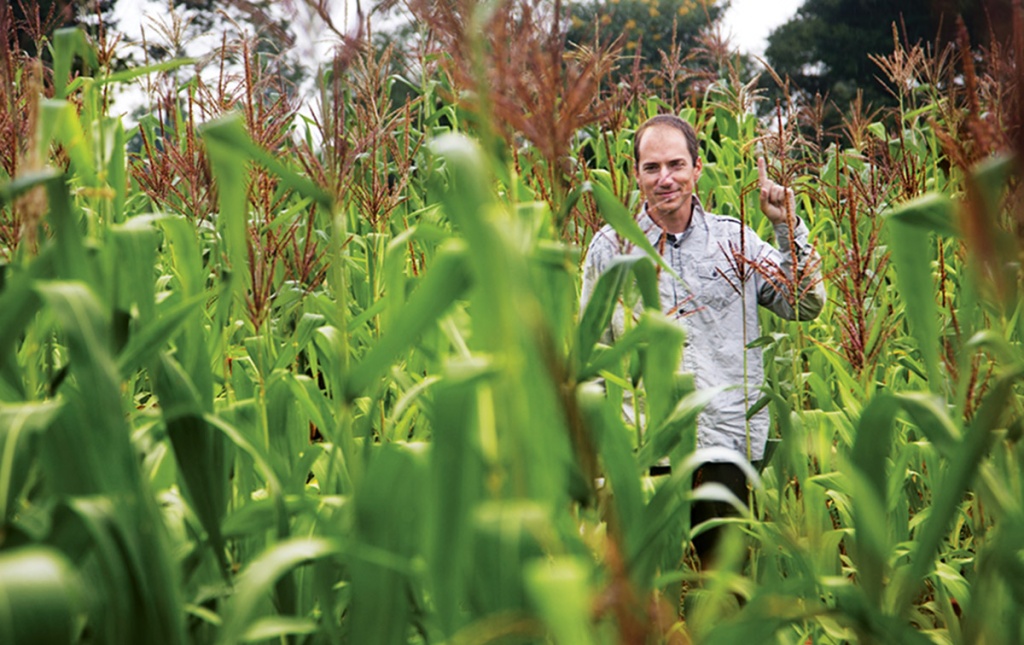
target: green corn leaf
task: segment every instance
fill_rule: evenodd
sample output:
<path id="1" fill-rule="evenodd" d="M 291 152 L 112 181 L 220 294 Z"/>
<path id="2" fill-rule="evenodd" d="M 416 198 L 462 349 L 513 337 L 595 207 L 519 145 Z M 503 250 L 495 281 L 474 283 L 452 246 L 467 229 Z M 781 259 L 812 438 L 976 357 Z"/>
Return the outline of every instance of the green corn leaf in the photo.
<path id="1" fill-rule="evenodd" d="M 851 457 L 854 465 L 863 473 L 875 496 L 884 499 L 887 483 L 885 469 L 892 443 L 892 429 L 899 408 L 898 401 L 892 396 L 881 394 L 872 398 L 861 414 Z"/>
<path id="2" fill-rule="evenodd" d="M 577 399 L 587 427 L 594 436 L 600 458 L 604 469 L 605 483 L 613 492 L 612 501 L 613 508 L 608 520 L 610 535 L 619 536 L 626 549 L 631 550 L 639 540 L 639 533 L 644 529 L 641 520 L 645 504 L 638 475 L 640 469 L 634 456 L 633 448 L 630 444 L 628 432 L 617 410 L 613 410 L 602 388 L 595 384 L 584 384 L 578 390 Z"/>
<path id="3" fill-rule="evenodd" d="M 249 272 L 248 239 L 248 157 L 239 154 L 240 148 L 249 138 L 241 118 L 237 116 L 226 120 L 205 124 L 200 130 L 205 141 L 213 176 L 217 185 L 218 205 L 217 228 L 224 243 L 224 267 L 221 272 L 228 276 L 228 283 L 236 301 L 243 304 L 246 293 L 245 277 Z M 227 325 L 229 301 L 224 300 L 218 310 L 218 316 L 222 325 Z"/>
<path id="4" fill-rule="evenodd" d="M 110 231 L 113 247 L 116 251 L 116 265 L 112 271 L 118 292 L 117 306 L 123 311 L 131 311 L 133 307 L 138 308 L 140 324 L 149 324 L 155 316 L 155 284 L 153 271 L 156 261 L 159 238 L 158 230 L 153 226 L 153 218 L 135 217 L 125 224 L 113 226 Z"/>
<path id="5" fill-rule="evenodd" d="M 440 317 L 470 286 L 470 277 L 466 261 L 466 252 L 464 248 L 448 245 L 439 252 L 432 266 L 403 309 L 402 314 L 384 336 L 352 371 L 345 389 L 350 400 L 363 395 L 373 383 L 390 369 L 393 362 L 429 327 L 437 324 Z"/>
<path id="6" fill-rule="evenodd" d="M 451 364 L 447 367 L 444 379 L 432 388 L 434 401 L 429 411 L 433 434 L 430 458 L 430 481 L 429 498 L 432 502 L 432 521 L 429 525 L 427 550 L 440 623 L 446 633 L 454 633 L 462 624 L 462 607 L 469 596 L 466 585 L 471 560 L 465 556 L 471 545 L 472 534 L 470 524 L 473 510 L 480 501 L 484 487 L 485 471 L 479 444 L 478 411 L 479 384 L 493 376 L 493 366 L 486 362 L 478 361 Z"/>
<path id="7" fill-rule="evenodd" d="M 527 563 L 545 556 L 542 538 L 552 530 L 549 514 L 539 502 L 518 499 L 512 500 L 483 502 L 476 508 L 472 522 L 474 540 L 471 549 L 471 589 L 468 604 L 471 615 L 482 616 L 510 612 L 517 613 L 529 611 L 530 607 L 524 574 Z"/>
<path id="8" fill-rule="evenodd" d="M 42 462 L 49 486 L 59 494 L 74 496 L 90 495 L 118 500 L 108 515 L 118 546 L 118 559 L 127 563 L 137 595 L 138 632 L 133 639 L 156 643 L 179 643 L 183 638 L 180 604 L 158 513 L 153 500 L 144 487 L 136 453 L 131 443 L 121 404 L 120 381 L 105 332 L 110 326 L 93 293 L 82 283 L 49 281 L 37 283 L 36 289 L 52 313 L 69 349 L 71 378 L 61 392 L 68 402 L 41 447 Z M 127 620 L 119 614 L 117 620 Z"/>
<path id="9" fill-rule="evenodd" d="M 972 170 L 972 177 L 980 193 L 980 197 L 985 201 L 984 205 L 988 212 L 993 213 L 998 211 L 998 205 L 1013 173 L 1017 170 L 1018 160 L 1014 155 L 1003 153 L 985 159 L 978 163 Z"/>
<path id="10" fill-rule="evenodd" d="M 208 424 L 221 432 L 239 449 L 252 459 L 257 469 L 266 481 L 268 491 L 275 502 L 278 513 L 280 535 L 287 535 L 287 529 L 285 522 L 285 514 L 281 483 L 274 469 L 271 464 L 271 460 L 264 449 L 250 441 L 245 434 L 234 425 L 218 415 L 208 414 L 203 417 Z M 280 530 L 283 526 L 285 530 Z"/>
<path id="11" fill-rule="evenodd" d="M 107 130 L 113 130 L 113 135 L 108 150 L 105 154 L 106 162 L 106 180 L 115 193 L 112 202 L 112 221 L 119 223 L 124 221 L 128 187 L 127 176 L 126 151 L 126 137 L 124 128 L 120 119 L 108 119 Z"/>
<path id="12" fill-rule="evenodd" d="M 85 588 L 71 563 L 59 552 L 51 548 L 32 545 L 0 553 L 0 627 L 0 643 L 31 643 L 41 645 L 60 645 L 77 641 L 78 617 L 85 605 Z"/>
<path id="13" fill-rule="evenodd" d="M 300 319 L 295 332 L 290 337 L 276 358 L 272 370 L 284 369 L 293 363 L 300 352 L 304 351 L 312 340 L 317 329 L 326 323 L 324 316 L 318 314 L 304 313 Z"/>
<path id="14" fill-rule="evenodd" d="M 336 541 L 319 538 L 293 538 L 272 546 L 245 568 L 236 585 L 236 593 L 229 601 L 223 617 L 223 625 L 219 633 L 217 642 L 226 645 L 242 641 L 257 626 L 260 613 L 266 613 L 269 608 L 268 600 L 278 580 L 299 566 L 327 558 L 338 557 L 342 552 L 340 545 Z"/>
<path id="15" fill-rule="evenodd" d="M 660 459 L 673 453 L 678 445 L 688 449 L 688 453 L 696 444 L 696 425 L 698 416 L 715 397 L 730 388 L 727 385 L 713 388 L 705 388 L 691 392 L 677 402 L 672 411 L 659 426 L 653 428 L 637 455 L 637 462 L 642 470 L 648 469 Z"/>
<path id="16" fill-rule="evenodd" d="M 304 376 L 295 377 L 293 388 L 295 399 L 301 402 L 303 408 L 313 424 L 322 431 L 328 428 L 334 412 L 326 395 L 315 379 Z M 324 436 L 329 436 L 329 432 Z"/>
<path id="17" fill-rule="evenodd" d="M 224 438 L 205 422 L 203 404 L 195 386 L 178 363 L 164 352 L 151 368 L 154 392 L 159 399 L 169 439 L 174 450 L 186 497 L 208 535 L 211 548 L 227 581 L 229 565 L 225 552 L 225 542 L 220 530 L 228 506 L 228 459 Z"/>
<path id="18" fill-rule="evenodd" d="M 422 223 L 411 227 L 395 236 L 388 244 L 386 249 L 383 273 L 386 297 L 379 299 L 378 304 L 388 304 L 383 310 L 375 306 L 368 308 L 366 312 L 373 310 L 375 315 L 383 311 L 382 327 L 386 331 L 400 315 L 407 293 L 408 275 L 408 258 L 416 241 L 425 242 L 433 246 L 452 238 L 450 233 Z M 435 206 L 423 210 L 436 210 Z"/>
<path id="19" fill-rule="evenodd" d="M 61 176 L 49 180 L 46 185 L 50 208 L 49 217 L 55 230 L 54 234 L 55 252 L 52 257 L 56 277 L 67 280 L 83 280 L 92 286 L 97 282 L 94 278 L 95 270 L 92 264 L 88 259 L 85 248 L 85 238 L 77 212 L 73 206 L 67 185 Z"/>
<path id="20" fill-rule="evenodd" d="M 961 432 L 950 416 L 945 404 L 942 400 L 929 393 L 902 393 L 896 396 L 900 405 L 911 418 L 915 424 L 928 438 L 945 457 L 952 457 L 955 453 L 959 443 L 962 439 Z"/>
<path id="21" fill-rule="evenodd" d="M 697 492 L 690 488 L 693 473 L 704 463 L 714 461 L 733 463 L 742 470 L 747 479 L 755 485 L 759 485 L 759 478 L 748 461 L 740 454 L 725 448 L 705 448 L 697 450 L 679 464 L 673 464 L 672 472 L 659 488 L 644 510 L 639 536 L 627 554 L 627 564 L 632 580 L 642 588 L 649 588 L 662 558 L 662 550 L 676 540 L 676 533 L 686 515 Z M 716 486 L 704 489 L 699 496 L 733 503 L 739 509 L 744 509 L 744 503 L 723 487 Z"/>
<path id="22" fill-rule="evenodd" d="M 897 610 L 903 616 L 910 608 L 912 599 L 923 579 L 934 567 L 934 555 L 945 538 L 951 521 L 962 499 L 964 491 L 970 484 L 978 469 L 978 465 L 990 448 L 996 437 L 996 429 L 1000 428 L 1008 407 L 1015 383 L 1024 376 L 1024 365 L 1018 364 L 1000 376 L 990 388 L 981 405 L 971 421 L 959 448 L 951 460 L 938 488 L 933 493 L 933 502 L 928 517 L 918 532 L 911 558 L 910 565 L 902 570 L 902 575 L 895 581 Z"/>
<path id="23" fill-rule="evenodd" d="M 524 573 L 528 593 L 539 613 L 548 627 L 556 643 L 589 643 L 595 640 L 590 628 L 591 619 L 592 594 L 588 585 L 589 568 L 583 559 L 567 556 L 546 560 L 536 560 L 527 563 Z"/>
<path id="24" fill-rule="evenodd" d="M 164 540 L 162 520 L 140 495 L 119 496 L 109 494 L 73 498 L 57 506 L 49 541 L 80 563 L 86 559 L 95 561 L 98 575 L 91 576 L 89 581 L 99 583 L 90 592 L 93 598 L 90 626 L 98 642 L 140 642 L 177 645 L 185 642 L 180 593 L 168 559 L 169 546 Z"/>
<path id="25" fill-rule="evenodd" d="M 918 230 L 921 235 L 931 232 L 947 237 L 960 237 L 960 232 L 956 223 L 956 211 L 954 203 L 951 198 L 941 193 L 928 193 L 919 197 L 904 203 L 892 209 L 885 215 L 887 219 L 901 223 Z"/>
<path id="26" fill-rule="evenodd" d="M 383 551 L 400 562 L 409 562 L 422 555 L 420 539 L 424 518 L 423 514 L 426 462 L 423 447 L 406 444 L 387 444 L 380 447 L 371 459 L 354 497 L 355 531 L 360 547 Z M 353 601 L 351 607 L 351 642 L 391 644 L 406 643 L 407 625 L 413 609 L 409 590 L 412 582 L 408 573 L 366 558 L 356 553 L 349 562 Z"/>
<path id="27" fill-rule="evenodd" d="M 177 282 L 176 296 L 181 303 L 196 302 L 189 316 L 188 305 L 182 304 L 183 309 L 172 308 L 164 311 L 168 325 L 179 323 L 181 332 L 174 340 L 176 351 L 175 358 L 193 383 L 203 404 L 202 410 L 212 410 L 214 386 L 204 318 L 200 304 L 211 296 L 206 290 L 206 276 L 209 268 L 204 265 L 195 227 L 183 217 L 159 217 L 155 219 L 169 242 L 170 257 Z M 154 333 L 160 331 L 160 327 L 152 327 Z M 140 334 L 149 331 L 148 326 Z M 171 331 L 164 327 L 165 332 Z M 180 316 L 180 321 L 174 319 Z"/>
<path id="28" fill-rule="evenodd" d="M 75 56 L 79 56 L 92 70 L 97 70 L 99 66 L 96 50 L 91 46 L 83 29 L 77 28 L 61 28 L 54 32 L 52 52 L 53 56 L 53 70 L 54 94 L 57 99 L 62 99 L 66 97 L 69 78 Z"/>
<path id="29" fill-rule="evenodd" d="M 98 78 L 97 81 L 100 85 L 119 83 L 127 83 L 147 74 L 173 71 L 181 67 L 191 65 L 195 63 L 195 59 L 189 58 L 176 58 L 170 60 L 138 66 L 133 66 L 129 68 Z"/>
<path id="30" fill-rule="evenodd" d="M 610 348 L 596 347 L 589 363 L 582 366 L 576 378 L 578 382 L 589 380 L 606 371 L 613 371 L 622 364 L 624 358 L 637 352 L 648 340 L 647 328 L 638 325 L 627 330 L 625 334 L 618 338 Z"/>
<path id="31" fill-rule="evenodd" d="M 287 187 L 303 196 L 316 200 L 329 211 L 333 211 L 334 203 L 333 197 L 306 178 L 293 171 L 272 152 L 259 147 L 249 136 L 243 117 L 239 114 L 235 113 L 202 125 L 200 132 L 210 151 L 212 163 L 215 151 L 222 164 L 232 163 L 229 159 L 234 158 L 237 166 L 243 166 L 245 161 L 250 160 L 257 162 L 273 174 Z"/>
<path id="32" fill-rule="evenodd" d="M 897 271 L 897 281 L 900 293 L 907 305 L 906 314 L 912 334 L 917 343 L 927 374 L 930 389 L 934 392 L 942 392 L 945 388 L 939 362 L 938 341 L 939 336 L 938 309 L 935 299 L 936 288 L 932 276 L 931 266 L 933 247 L 929 233 L 905 222 L 906 216 L 898 219 L 889 217 L 887 223 L 892 242 L 890 249 L 892 259 Z"/>
<path id="33" fill-rule="evenodd" d="M 85 563 L 86 559 L 95 561 L 96 568 L 94 593 L 97 601 L 90 613 L 89 625 L 98 640 L 104 642 L 128 642 L 138 635 L 139 621 L 143 615 L 142 604 L 137 592 L 131 558 L 124 548 L 113 505 L 109 499 L 95 496 L 72 499 L 58 504 L 53 515 L 51 532 L 47 542 L 58 548 L 77 564 Z"/>
<path id="34" fill-rule="evenodd" d="M 891 449 L 893 427 L 899 408 L 898 400 L 888 395 L 878 395 L 870 400 L 861 415 L 851 457 L 856 470 L 847 474 L 854 482 L 854 511 L 858 556 L 858 570 L 863 588 L 868 597 L 881 601 L 886 562 L 891 548 L 888 542 L 886 503 L 888 485 L 886 467 Z"/>
<path id="35" fill-rule="evenodd" d="M 649 241 L 634 219 L 607 187 L 600 183 L 589 182 L 585 185 L 593 195 L 602 213 L 618 234 L 641 249 L 666 272 L 679 282 L 683 282 L 681 278 L 665 261 Z"/>
<path id="36" fill-rule="evenodd" d="M 93 187 L 98 185 L 98 177 L 91 143 L 84 130 L 74 104 L 65 100 L 45 99 L 40 103 L 40 144 L 44 148 L 39 152 L 46 159 L 48 147 L 52 144 L 59 144 L 66 150 L 76 177 L 83 185 Z M 51 203 L 51 209 L 55 208 Z"/>
<path id="37" fill-rule="evenodd" d="M 0 377 L 6 381 L 6 385 L 14 392 L 21 392 L 23 388 L 19 368 L 14 364 L 15 349 L 24 331 L 32 322 L 43 304 L 43 300 L 36 289 L 36 279 L 42 277 L 51 277 L 55 267 L 51 257 L 57 252 L 53 246 L 48 246 L 46 250 L 36 259 L 25 272 L 14 272 L 9 267 L 6 271 L 5 284 L 0 293 Z"/>
<path id="38" fill-rule="evenodd" d="M 272 373 L 266 382 L 266 395 L 265 400 L 269 446 L 269 453 L 274 458 L 279 477 L 285 485 L 285 492 L 301 492 L 309 469 L 304 469 L 301 458 L 309 445 L 309 418 L 302 414 L 294 393 L 299 387 L 293 374 L 282 370 Z"/>
<path id="39" fill-rule="evenodd" d="M 137 472 L 129 446 L 125 424 L 122 416 L 119 387 L 120 379 L 110 353 L 110 342 L 104 333 L 109 325 L 95 296 L 83 283 L 43 281 L 37 283 L 37 292 L 47 304 L 67 337 L 72 372 L 77 378 L 76 409 L 69 408 L 68 421 L 90 429 L 89 438 L 79 432 L 65 438 L 74 442 L 64 448 L 73 448 L 70 453 L 54 449 L 51 454 L 63 465 L 53 464 L 52 475 L 65 486 L 68 493 L 135 491 Z M 84 417 L 71 419 L 72 413 L 84 412 Z"/>
<path id="40" fill-rule="evenodd" d="M 638 280 L 638 284 L 644 284 L 644 293 L 647 293 L 651 274 L 653 274 L 653 265 L 648 258 L 641 256 L 625 256 L 615 260 L 599 278 L 582 314 L 577 333 L 577 356 L 580 370 L 587 364 L 600 337 L 610 325 L 620 294 L 625 287 L 631 273 L 638 276 L 643 275 L 644 279 Z M 643 265 L 651 269 L 650 273 L 638 268 Z M 653 301 L 653 307 L 659 307 L 656 294 Z M 657 294 L 657 284 L 655 276 L 654 291 Z M 644 301 L 648 306 L 652 306 L 650 301 Z"/>
<path id="41" fill-rule="evenodd" d="M 489 228 L 490 213 L 494 200 L 491 190 L 492 181 L 487 161 L 477 143 L 464 135 L 458 134 L 445 134 L 431 143 L 431 152 L 444 159 L 448 172 L 449 184 L 441 197 L 444 211 L 463 232 L 472 252 L 484 257 L 493 252 L 494 240 Z"/>
<path id="42" fill-rule="evenodd" d="M 51 168 L 45 168 L 41 170 L 21 173 L 10 181 L 0 185 L 0 202 L 11 203 L 15 199 L 30 190 L 39 186 L 44 186 L 53 181 L 63 181 L 64 175 L 58 170 Z"/>
<path id="43" fill-rule="evenodd" d="M 0 403 L 0 521 L 8 521 L 11 513 L 15 510 L 14 502 L 24 486 L 29 473 L 29 468 L 34 461 L 31 446 L 35 437 L 45 432 L 52 424 L 64 405 L 58 401 L 39 402 L 12 404 Z"/>
<path id="44" fill-rule="evenodd" d="M 653 315 L 646 311 L 642 323 L 648 330 L 648 344 L 643 355 L 643 379 L 647 405 L 647 428 L 656 428 L 664 422 L 678 402 L 681 394 L 676 388 L 676 376 L 681 360 L 685 333 L 682 327 L 659 313 Z"/>
<path id="45" fill-rule="evenodd" d="M 243 635 L 240 640 L 244 642 L 252 642 L 272 640 L 279 640 L 287 636 L 302 635 L 311 635 L 317 633 L 319 627 L 314 620 L 306 618 L 278 616 L 256 618 Z"/>
<path id="46" fill-rule="evenodd" d="M 226 517 L 220 531 L 226 539 L 241 538 L 275 530 L 278 520 L 276 502 L 270 499 L 258 499 L 239 506 Z M 342 507 L 348 504 L 350 498 L 342 497 L 315 497 L 309 494 L 304 493 L 300 495 L 289 495 L 285 497 L 284 502 L 289 516 L 315 515 L 318 509 L 325 503 Z"/>
<path id="47" fill-rule="evenodd" d="M 178 334 L 187 321 L 198 313 L 207 298 L 205 294 L 199 294 L 184 301 L 160 308 L 160 313 L 154 317 L 153 321 L 132 335 L 128 342 L 119 354 L 117 359 L 119 371 L 125 378 L 133 371 L 146 364 L 159 352 L 163 351 L 171 339 Z"/>
<path id="48" fill-rule="evenodd" d="M 578 360 L 581 367 L 588 362 L 596 344 L 611 322 L 619 295 L 622 291 L 629 275 L 630 262 L 638 262 L 640 258 L 623 258 L 609 266 L 599 278 L 582 314 L 578 328 L 577 351 Z"/>
<path id="49" fill-rule="evenodd" d="M 206 277 L 196 227 L 184 217 L 157 216 L 152 219 L 161 227 L 169 243 L 170 256 L 183 298 L 187 299 L 200 294 L 205 294 Z"/>

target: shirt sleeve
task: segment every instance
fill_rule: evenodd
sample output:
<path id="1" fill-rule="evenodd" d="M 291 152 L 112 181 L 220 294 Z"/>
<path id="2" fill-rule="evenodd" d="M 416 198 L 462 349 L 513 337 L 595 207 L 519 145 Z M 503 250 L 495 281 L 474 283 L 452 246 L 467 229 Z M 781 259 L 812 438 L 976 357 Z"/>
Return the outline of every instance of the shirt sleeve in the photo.
<path id="1" fill-rule="evenodd" d="M 778 224 L 774 226 L 777 248 L 767 244 L 759 259 L 759 273 L 762 280 L 758 290 L 758 302 L 784 319 L 795 320 L 810 320 L 816 318 L 822 309 L 826 298 L 821 271 L 821 258 L 809 240 L 809 231 L 801 218 L 796 218 L 792 226 L 786 223 Z"/>

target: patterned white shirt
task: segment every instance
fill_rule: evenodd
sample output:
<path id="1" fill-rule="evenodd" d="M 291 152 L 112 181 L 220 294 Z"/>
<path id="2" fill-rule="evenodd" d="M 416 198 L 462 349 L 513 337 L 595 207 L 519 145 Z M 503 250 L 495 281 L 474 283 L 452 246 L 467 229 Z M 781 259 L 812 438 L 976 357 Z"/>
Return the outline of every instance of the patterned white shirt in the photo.
<path id="1" fill-rule="evenodd" d="M 659 271 L 659 288 L 662 312 L 684 328 L 686 337 L 680 370 L 693 374 L 697 389 L 734 385 L 716 396 L 698 419 L 698 447 L 720 446 L 730 448 L 755 461 L 762 458 L 770 424 L 767 406 L 754 414 L 749 423 L 749 447 L 746 412 L 759 398 L 764 379 L 761 347 L 744 348 L 760 336 L 757 304 L 788 320 L 811 320 L 819 314 L 826 297 L 820 274 L 820 258 L 808 240 L 808 228 L 798 217 L 792 227 L 792 242 L 788 224 L 775 225 L 775 235 L 779 249 L 765 242 L 736 218 L 706 213 L 696 196 L 689 228 L 681 235 L 668 235 L 655 223 L 644 208 L 636 218 L 641 229 L 671 268 L 682 278 L 681 282 L 665 271 Z M 580 310 L 585 307 L 601 274 L 617 256 L 645 253 L 620 237 L 609 224 L 595 234 L 585 259 Z M 625 309 L 619 306 L 603 339 L 610 344 L 625 331 Z M 744 351 L 746 351 L 746 377 L 744 381 Z M 797 286 L 794 275 L 803 277 Z"/>

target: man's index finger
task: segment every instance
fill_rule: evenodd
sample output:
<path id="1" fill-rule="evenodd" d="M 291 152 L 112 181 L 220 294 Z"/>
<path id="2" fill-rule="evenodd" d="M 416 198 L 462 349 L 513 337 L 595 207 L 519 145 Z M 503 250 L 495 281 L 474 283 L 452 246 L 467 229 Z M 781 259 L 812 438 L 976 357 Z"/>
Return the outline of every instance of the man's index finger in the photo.
<path id="1" fill-rule="evenodd" d="M 766 167 L 766 163 L 764 157 L 758 157 L 757 159 L 758 175 L 759 185 L 763 187 L 768 183 L 768 177 Z"/>

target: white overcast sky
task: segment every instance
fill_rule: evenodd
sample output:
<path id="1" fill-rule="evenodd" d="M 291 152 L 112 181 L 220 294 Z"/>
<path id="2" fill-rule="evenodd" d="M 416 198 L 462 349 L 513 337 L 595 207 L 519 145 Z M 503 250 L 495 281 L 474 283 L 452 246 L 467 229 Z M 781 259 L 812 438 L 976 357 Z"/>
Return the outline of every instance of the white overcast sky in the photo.
<path id="1" fill-rule="evenodd" d="M 766 40 L 771 31 L 790 19 L 805 0 L 732 0 L 732 5 L 724 16 L 723 27 L 725 34 L 732 34 L 732 43 L 737 49 L 746 53 L 762 55 L 767 44 Z"/>

